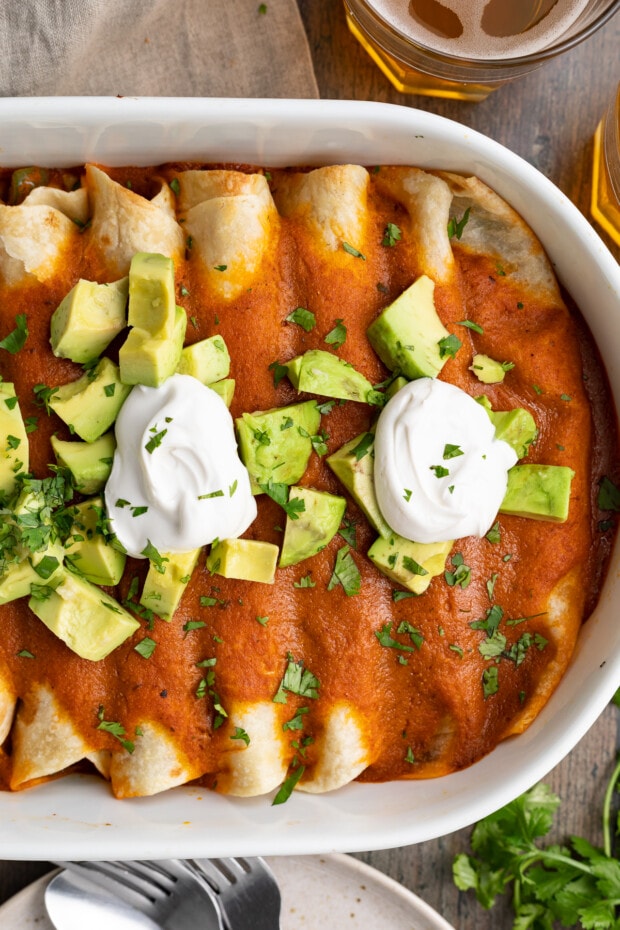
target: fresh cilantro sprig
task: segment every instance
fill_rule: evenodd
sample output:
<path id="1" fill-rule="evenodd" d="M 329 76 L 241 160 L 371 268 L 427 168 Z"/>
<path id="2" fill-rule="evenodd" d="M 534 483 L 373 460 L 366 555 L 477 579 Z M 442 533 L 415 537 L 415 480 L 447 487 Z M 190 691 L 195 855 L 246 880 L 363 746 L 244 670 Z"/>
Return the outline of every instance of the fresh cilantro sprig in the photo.
<path id="1" fill-rule="evenodd" d="M 620 775 L 619 760 L 608 783 L 603 806 L 604 847 L 599 849 L 583 838 L 573 836 L 565 845 L 536 843 L 549 832 L 560 800 L 545 784 L 538 784 L 515 800 L 476 824 L 472 833 L 471 844 L 474 855 L 458 854 L 453 861 L 453 880 L 461 891 L 473 890 L 480 904 L 489 910 L 499 895 L 510 892 L 515 916 L 512 930 L 548 930 L 559 922 L 566 927 L 580 927 L 584 930 L 615 930 L 620 927 L 620 860 L 613 855 L 611 816 L 612 797 Z"/>

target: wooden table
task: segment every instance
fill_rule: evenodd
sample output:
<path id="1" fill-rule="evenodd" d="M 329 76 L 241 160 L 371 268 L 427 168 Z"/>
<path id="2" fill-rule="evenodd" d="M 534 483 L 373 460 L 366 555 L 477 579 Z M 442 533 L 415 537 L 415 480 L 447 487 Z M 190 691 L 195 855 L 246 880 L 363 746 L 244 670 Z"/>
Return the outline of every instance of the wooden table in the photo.
<path id="1" fill-rule="evenodd" d="M 620 79 L 620 14 L 586 42 L 532 74 L 499 89 L 481 103 L 467 103 L 399 94 L 347 30 L 342 4 L 334 0 L 299 0 L 312 52 L 321 97 L 380 101 L 428 110 L 467 125 L 495 139 L 528 160 L 547 176 L 589 217 L 593 132 Z M 422 897 L 459 930 L 508 930 L 512 924 L 508 907 L 484 911 L 470 894 L 459 894 L 452 882 L 451 865 L 455 853 L 467 850 L 470 830 L 463 830 L 443 838 L 415 846 L 361 854 L 362 859 L 385 872 Z M 557 837 L 578 833 L 600 843 L 600 812 L 606 779 L 612 770 L 619 738 L 618 725 L 620 712 L 610 706 L 574 751 L 545 779 L 564 800 L 557 816 Z M 603 233 L 604 240 L 619 260 L 620 249 Z"/>
<path id="2" fill-rule="evenodd" d="M 499 141 L 532 163 L 551 179 L 588 215 L 593 132 L 619 79 L 620 15 L 590 40 L 533 74 L 498 90 L 484 102 L 473 104 L 402 95 L 395 90 L 348 32 L 340 0 L 298 0 L 311 46 L 321 96 L 326 98 L 365 99 L 395 103 L 432 111 L 463 123 Z M 454 854 L 467 848 L 469 830 L 465 830 L 413 847 L 359 854 L 362 858 L 419 894 L 459 930 L 509 930 L 511 923 L 508 908 L 484 912 L 470 895 L 458 895 L 451 878 L 451 864 Z M 557 836 L 578 833 L 600 841 L 599 815 L 606 778 L 611 772 L 618 742 L 618 710 L 610 707 L 572 753 L 553 772 L 546 781 L 565 799 L 557 819 Z M 50 868 L 47 863 L 24 863 L 0 861 L 0 902 Z M 619 260 L 620 249 L 603 236 Z"/>

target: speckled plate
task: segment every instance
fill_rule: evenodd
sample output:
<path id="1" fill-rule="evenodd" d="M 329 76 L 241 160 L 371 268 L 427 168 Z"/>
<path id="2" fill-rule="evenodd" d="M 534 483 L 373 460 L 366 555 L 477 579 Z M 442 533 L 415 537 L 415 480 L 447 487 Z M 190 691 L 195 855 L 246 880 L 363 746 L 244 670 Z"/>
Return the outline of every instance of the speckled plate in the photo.
<path id="1" fill-rule="evenodd" d="M 282 891 L 281 930 L 365 930 L 369 927 L 379 927 L 383 930 L 452 930 L 451 926 L 423 901 L 393 880 L 352 857 L 341 854 L 323 856 L 279 857 L 268 860 Z M 6 930 L 54 930 L 45 912 L 44 891 L 50 876 L 43 876 L 0 907 L 0 926 Z"/>

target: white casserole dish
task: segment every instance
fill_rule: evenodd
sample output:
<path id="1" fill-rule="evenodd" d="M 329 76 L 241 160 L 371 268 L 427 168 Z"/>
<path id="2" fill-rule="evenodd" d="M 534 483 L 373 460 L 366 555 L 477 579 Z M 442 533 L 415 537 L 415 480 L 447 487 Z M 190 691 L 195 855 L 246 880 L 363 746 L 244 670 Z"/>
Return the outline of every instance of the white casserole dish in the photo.
<path id="1" fill-rule="evenodd" d="M 507 741 L 470 769 L 438 779 L 373 785 L 352 784 L 330 795 L 295 795 L 283 806 L 271 807 L 268 799 L 234 799 L 196 788 L 178 788 L 153 798 L 117 802 L 99 777 L 73 776 L 16 794 L 0 793 L 0 845 L 5 857 L 30 859 L 143 858 L 310 853 L 365 850 L 413 844 L 455 831 L 503 805 L 543 777 L 573 748 L 605 707 L 620 682 L 620 572 L 617 546 L 598 608 L 584 627 L 571 668 L 547 705 L 527 733 Z M 620 269 L 593 229 L 567 198 L 533 167 L 498 144 L 452 121 L 412 109 L 367 102 L 137 98 L 25 98 L 0 100 L 0 166 L 43 165 L 61 167 L 93 161 L 108 165 L 155 164 L 171 160 L 246 163 L 269 166 L 314 165 L 342 162 L 407 164 L 476 174 L 515 207 L 541 238 L 559 277 L 584 313 L 605 361 L 616 403 L 620 403 Z"/>

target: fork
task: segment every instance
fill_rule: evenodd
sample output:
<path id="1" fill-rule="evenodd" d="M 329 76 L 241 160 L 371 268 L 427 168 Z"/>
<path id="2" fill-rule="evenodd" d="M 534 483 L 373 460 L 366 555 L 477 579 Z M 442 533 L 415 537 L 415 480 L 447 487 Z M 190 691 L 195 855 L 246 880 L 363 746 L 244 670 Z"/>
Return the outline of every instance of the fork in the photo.
<path id="1" fill-rule="evenodd" d="M 279 930 L 281 898 L 279 888 L 272 872 L 263 859 L 256 857 L 248 858 L 221 858 L 188 860 L 215 893 L 224 919 L 225 930 Z"/>
<path id="2" fill-rule="evenodd" d="M 80 861 L 76 862 L 56 861 L 55 864 L 71 872 L 84 883 L 98 886 L 144 915 L 162 930 L 186 930 L 196 928 L 203 930 L 224 930 L 216 896 L 192 867 L 182 860 L 171 859 L 164 861 Z"/>

